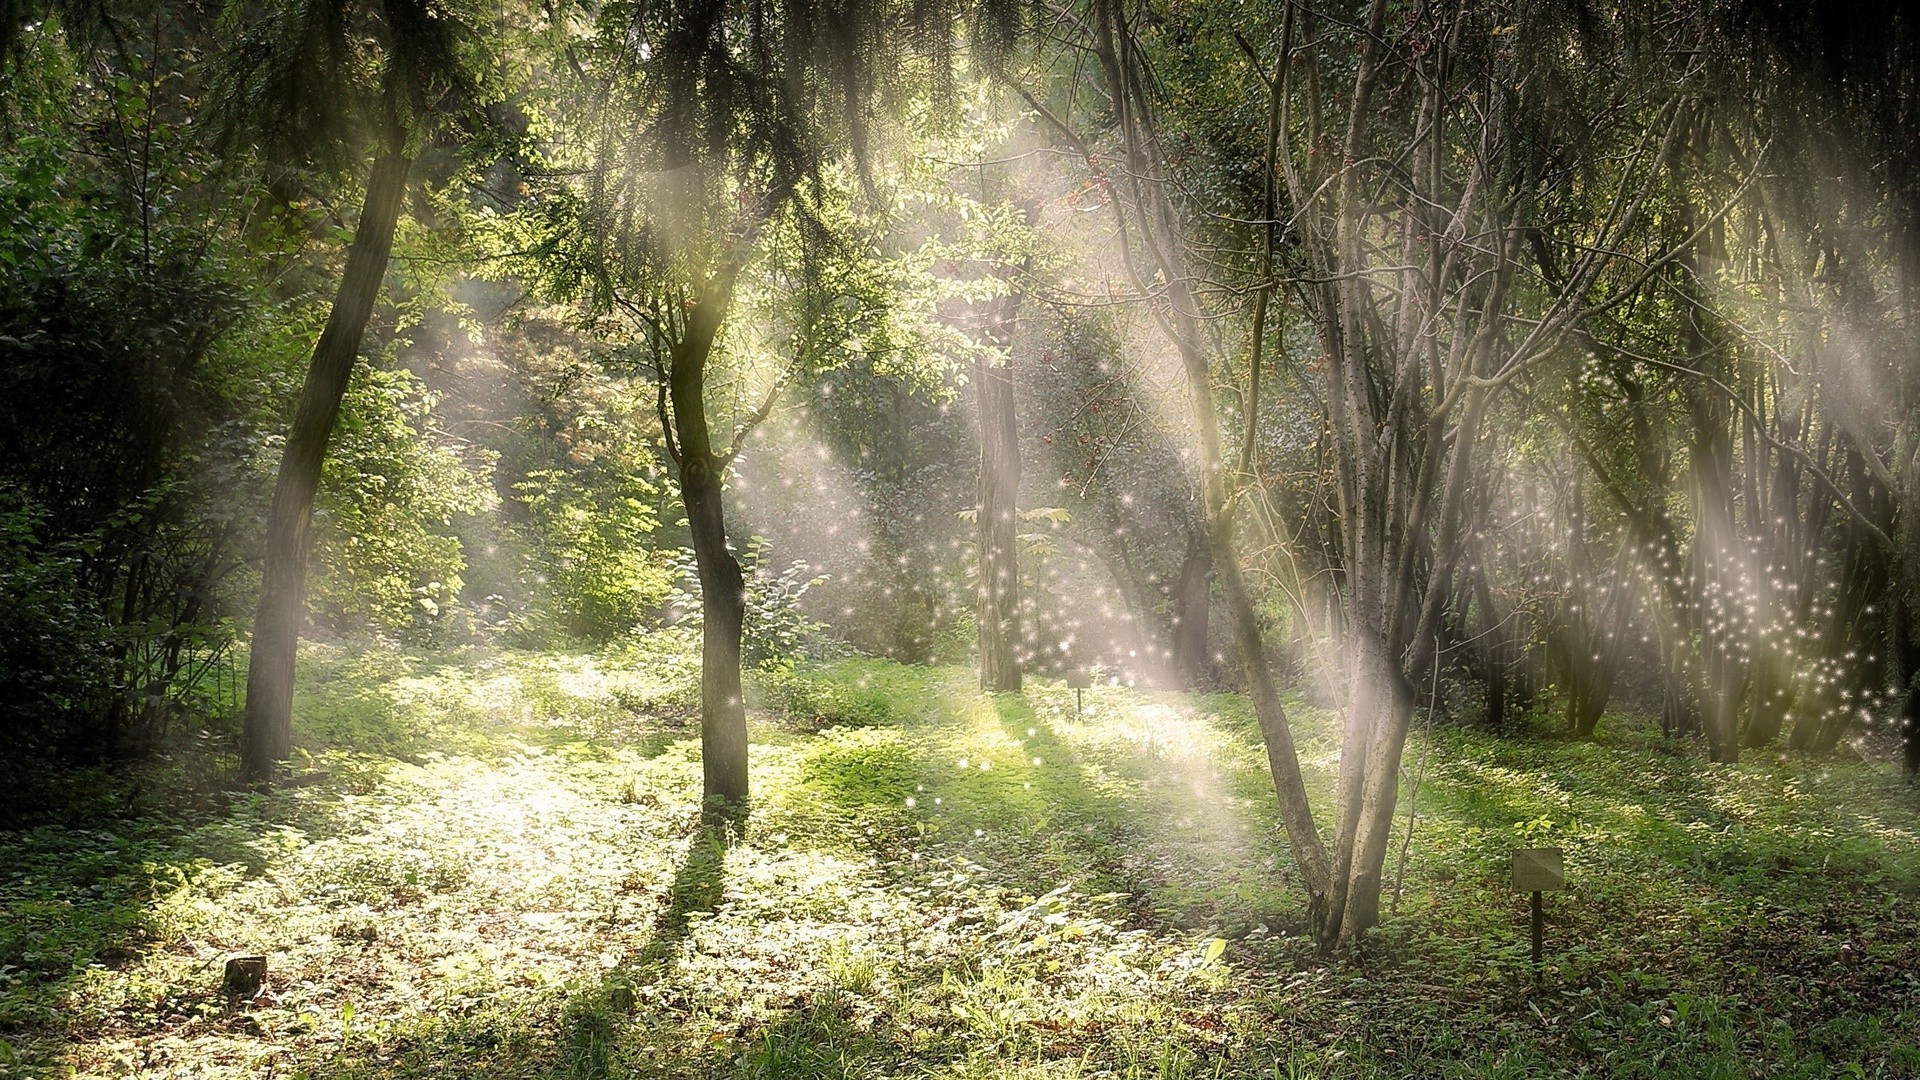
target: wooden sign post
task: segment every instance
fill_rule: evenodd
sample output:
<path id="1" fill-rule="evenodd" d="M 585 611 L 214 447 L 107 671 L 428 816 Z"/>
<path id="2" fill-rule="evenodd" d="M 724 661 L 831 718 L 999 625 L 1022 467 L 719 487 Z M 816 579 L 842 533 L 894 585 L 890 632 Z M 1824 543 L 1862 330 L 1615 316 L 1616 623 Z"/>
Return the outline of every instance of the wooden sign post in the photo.
<path id="1" fill-rule="evenodd" d="M 1559 891 L 1565 888 L 1563 851 L 1557 847 L 1516 849 L 1512 856 L 1513 887 L 1518 891 L 1530 892 L 1531 899 L 1532 960 L 1537 978 L 1542 964 L 1544 923 L 1542 891 Z"/>
<path id="2" fill-rule="evenodd" d="M 1090 670 L 1083 668 L 1072 668 L 1066 674 L 1067 685 L 1075 690 L 1076 710 L 1076 722 L 1081 718 L 1082 696 L 1084 689 L 1090 688 L 1092 684 L 1092 678 Z"/>

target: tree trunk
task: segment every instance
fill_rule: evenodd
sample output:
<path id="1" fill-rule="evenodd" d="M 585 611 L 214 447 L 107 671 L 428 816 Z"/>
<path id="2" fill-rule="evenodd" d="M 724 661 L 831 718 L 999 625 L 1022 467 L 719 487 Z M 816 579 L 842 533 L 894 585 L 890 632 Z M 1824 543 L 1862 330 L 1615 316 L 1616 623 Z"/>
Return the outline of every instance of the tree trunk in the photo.
<path id="1" fill-rule="evenodd" d="M 1108 0 L 1098 0 L 1092 9 L 1093 51 L 1100 64 L 1126 151 L 1126 189 L 1133 193 L 1131 221 L 1167 290 L 1167 304 L 1149 309 L 1162 336 L 1179 351 L 1199 437 L 1202 504 L 1213 565 L 1230 625 L 1246 671 L 1255 714 L 1262 736 L 1280 814 L 1309 898 L 1309 919 L 1317 923 L 1325 918 L 1330 879 L 1326 847 L 1316 828 L 1285 709 L 1271 673 L 1261 628 L 1239 564 L 1221 435 L 1204 335 L 1193 314 L 1203 309 L 1188 289 L 1176 234 L 1168 227 L 1176 218 L 1164 188 L 1150 180 L 1158 172 L 1132 49 L 1122 53 L 1121 42 L 1130 42 L 1121 5 Z M 1117 197 L 1109 202 L 1123 235 L 1129 230 L 1128 201 Z M 1143 294 L 1151 291 L 1139 265 L 1129 257 L 1127 267 L 1133 286 Z"/>
<path id="2" fill-rule="evenodd" d="M 671 365 L 667 375 L 675 453 L 701 591 L 703 624 L 701 698 L 703 813 L 711 819 L 744 814 L 749 796 L 748 742 L 741 682 L 741 648 L 745 607 L 744 574 L 727 541 L 722 482 L 728 459 L 715 453 L 705 409 L 705 370 L 724 316 L 730 307 L 738 261 L 710 277 L 688 316 L 685 331 L 671 349 Z"/>
<path id="3" fill-rule="evenodd" d="M 1205 357 L 1179 338 L 1188 389 L 1199 434 L 1201 479 L 1207 539 L 1225 610 L 1242 660 L 1283 823 L 1309 898 L 1309 920 L 1323 919 L 1331 879 L 1325 846 L 1316 828 L 1285 709 L 1272 674 L 1258 617 L 1240 569 L 1231 508 L 1227 495 L 1218 419 L 1211 396 L 1209 368 Z"/>
<path id="4" fill-rule="evenodd" d="M 1920 641 L 1916 641 L 1914 629 L 1914 612 L 1905 598 L 1906 584 L 1896 578 L 1895 597 L 1889 614 L 1891 645 L 1896 676 L 1904 692 L 1901 702 L 1900 727 L 1903 766 L 1909 775 L 1920 773 Z"/>
<path id="5" fill-rule="evenodd" d="M 1761 749 L 1771 746 L 1782 731 L 1791 700 L 1785 695 L 1789 689 L 1788 674 L 1771 654 L 1765 654 L 1755 663 L 1756 683 L 1749 702 L 1750 714 L 1741 739 L 1744 748 Z"/>
<path id="6" fill-rule="evenodd" d="M 1208 509 L 1210 541 L 1224 605 L 1247 675 L 1255 715 L 1260 731 L 1282 820 L 1309 898 L 1309 920 L 1321 918 L 1330 881 L 1325 848 L 1315 826 L 1287 715 L 1270 670 L 1258 617 L 1240 571 L 1229 512 L 1210 494 Z M 1203 430 L 1211 419 L 1210 402 L 1195 406 L 1209 410 L 1201 419 Z M 1201 467 L 1220 467 L 1216 455 Z"/>
<path id="7" fill-rule="evenodd" d="M 1206 682 L 1209 661 L 1210 557 L 1209 549 L 1203 534 L 1191 537 L 1180 575 L 1176 596 L 1175 658 L 1176 668 L 1185 688 L 1191 690 L 1201 688 Z"/>
<path id="8" fill-rule="evenodd" d="M 728 544 L 723 507 L 722 466 L 708 455 L 701 459 L 682 459 L 681 484 L 700 585 L 703 623 L 701 697 L 703 783 L 703 801 L 711 811 L 726 812 L 744 808 L 748 798 L 748 742 L 742 691 L 741 660 L 745 599 L 743 570 Z"/>
<path id="9" fill-rule="evenodd" d="M 1507 726 L 1507 680 L 1509 656 L 1505 630 L 1498 614 L 1483 566 L 1474 572 L 1474 592 L 1481 623 L 1481 657 L 1486 679 L 1486 720 L 1493 732 L 1505 734 Z"/>
<path id="10" fill-rule="evenodd" d="M 985 692 L 1013 692 L 1021 689 L 1019 586 L 1017 555 L 1017 496 L 1021 472 L 1010 354 L 1004 362 L 976 364 L 976 387 L 981 433 L 980 500 L 977 510 L 978 566 L 977 610 L 980 687 Z"/>
<path id="11" fill-rule="evenodd" d="M 261 591 L 253 627 L 241 741 L 244 776 L 253 783 L 267 782 L 290 751 L 293 679 L 298 640 L 306 615 L 306 562 L 311 543 L 311 516 L 326 451 L 388 261 L 411 162 L 395 141 L 377 157 L 367 184 L 366 196 L 344 272 L 325 327 L 316 345 L 282 457 L 268 521 Z"/>
<path id="12" fill-rule="evenodd" d="M 1574 658 L 1574 663 L 1584 668 L 1581 680 L 1570 696 L 1569 709 L 1570 730 L 1574 737 L 1584 740 L 1592 738 L 1611 695 L 1612 668 L 1604 661 L 1590 661 L 1590 652 Z"/>
<path id="13" fill-rule="evenodd" d="M 1412 702 L 1397 664 L 1387 656 L 1377 639 L 1361 643 L 1351 709 L 1360 714 L 1366 730 L 1365 747 L 1343 746 L 1342 761 L 1354 756 L 1362 759 L 1351 827 L 1344 826 L 1338 832 L 1351 835 L 1351 853 L 1342 852 L 1346 873 L 1335 885 L 1342 902 L 1338 921 L 1327 925 L 1321 941 L 1356 940 L 1378 923 L 1380 895 L 1398 791 L 1400 764 L 1411 720 Z"/>

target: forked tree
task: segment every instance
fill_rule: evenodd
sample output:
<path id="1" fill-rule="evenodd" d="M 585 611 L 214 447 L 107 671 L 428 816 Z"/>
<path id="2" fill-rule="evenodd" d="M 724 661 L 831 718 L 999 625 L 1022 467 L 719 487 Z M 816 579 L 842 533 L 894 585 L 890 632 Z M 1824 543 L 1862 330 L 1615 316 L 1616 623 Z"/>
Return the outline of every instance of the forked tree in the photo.
<path id="1" fill-rule="evenodd" d="M 1549 4 L 1512 44 L 1494 8 L 1422 8 L 1389 26 L 1386 0 L 1355 5 L 1339 19 L 1288 3 L 1270 41 L 1254 45 L 1235 24 L 1205 26 L 1216 39 L 1238 40 L 1255 106 L 1269 118 L 1264 160 L 1253 163 L 1278 193 L 1246 206 L 1206 206 L 1169 154 L 1166 127 L 1188 118 L 1167 111 L 1152 51 L 1189 38 L 1123 0 L 1095 0 L 1077 11 L 1075 48 L 1093 60 L 1091 88 L 1064 74 L 1040 85 L 1053 101 L 1084 103 L 1080 117 L 1029 96 L 1109 194 L 1117 243 L 1136 294 L 1184 371 L 1197 425 L 1208 537 L 1223 600 L 1248 680 L 1286 830 L 1308 892 L 1315 933 L 1328 946 L 1374 925 L 1416 675 L 1428 669 L 1468 532 L 1469 486 L 1487 402 L 1522 373 L 1554 357 L 1580 318 L 1635 294 L 1653 271 L 1613 257 L 1638 228 L 1690 108 L 1687 63 L 1630 81 L 1640 96 L 1601 111 L 1605 95 L 1576 74 L 1630 55 L 1620 42 L 1585 38 L 1577 20 Z M 1295 385 L 1321 408 L 1330 444 L 1336 545 L 1320 555 L 1341 586 L 1339 637 L 1348 680 L 1331 844 L 1316 824 L 1235 540 L 1235 516 L 1256 460 L 1249 450 L 1230 463 L 1219 414 L 1225 318 L 1249 318 L 1245 356 L 1251 372 L 1263 365 L 1267 297 L 1283 286 L 1296 298 L 1325 355 Z M 1208 220 L 1286 226 L 1283 258 L 1255 239 L 1252 281 L 1227 279 L 1196 236 Z M 1553 200 L 1579 197 L 1607 208 L 1592 228 L 1554 231 Z M 1531 244 L 1546 245 L 1567 269 L 1558 288 L 1540 289 Z M 1337 111 L 1325 108 L 1333 80 L 1344 79 Z M 1249 409 L 1241 439 L 1253 442 L 1258 412 Z M 1678 247 L 1649 254 L 1655 268 L 1675 259 Z"/>
<path id="2" fill-rule="evenodd" d="M 744 574 L 730 542 L 725 507 L 725 475 L 746 434 L 772 410 L 784 381 L 777 379 L 757 408 L 725 411 L 736 417 L 732 432 L 715 431 L 716 402 L 729 391 L 724 346 L 742 280 L 775 233 L 801 249 L 800 262 L 829 258 L 840 240 L 825 208 L 837 174 L 867 178 L 872 111 L 881 97 L 950 80 L 963 27 L 971 31 L 982 56 L 1005 50 L 1016 28 L 1018 8 L 1007 2 L 852 0 L 827 17 L 809 8 L 727 0 L 643 0 L 603 5 L 581 69 L 592 152 L 570 250 L 578 254 L 595 303 L 634 322 L 658 383 L 658 413 L 685 507 L 701 594 L 702 636 L 701 716 L 704 805 L 712 812 L 744 811 L 749 796 L 747 731 L 741 684 L 741 652 L 746 603 Z"/>

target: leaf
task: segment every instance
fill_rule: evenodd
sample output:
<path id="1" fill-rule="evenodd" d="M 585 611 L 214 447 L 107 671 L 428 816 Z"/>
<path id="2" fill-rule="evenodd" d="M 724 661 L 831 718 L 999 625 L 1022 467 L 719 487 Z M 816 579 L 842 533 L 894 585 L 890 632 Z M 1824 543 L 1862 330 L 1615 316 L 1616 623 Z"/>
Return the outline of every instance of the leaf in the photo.
<path id="1" fill-rule="evenodd" d="M 1227 943 L 1222 937 L 1212 937 L 1203 945 L 1201 964 L 1206 965 L 1211 964 L 1219 960 L 1224 953 Z"/>

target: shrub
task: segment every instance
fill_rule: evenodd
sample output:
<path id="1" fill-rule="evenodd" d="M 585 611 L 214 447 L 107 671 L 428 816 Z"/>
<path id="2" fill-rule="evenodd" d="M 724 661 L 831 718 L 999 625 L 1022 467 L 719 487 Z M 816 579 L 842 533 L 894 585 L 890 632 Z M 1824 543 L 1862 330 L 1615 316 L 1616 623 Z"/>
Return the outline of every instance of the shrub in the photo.
<path id="1" fill-rule="evenodd" d="M 618 477 L 616 490 L 594 489 L 583 485 L 580 478 L 562 470 L 545 469 L 533 471 L 514 487 L 533 518 L 535 545 L 545 567 L 552 613 L 567 634 L 590 641 L 606 641 L 655 623 L 672 589 L 677 571 L 673 552 L 648 546 L 658 525 L 656 513 L 648 498 L 658 493 L 648 481 L 634 474 Z"/>
<path id="2" fill-rule="evenodd" d="M 43 514 L 19 500 L 0 500 L 0 609 L 7 613 L 0 621 L 0 729 L 5 730 L 11 749 L 0 761 L 0 769 L 22 769 L 57 753 L 67 757 L 84 746 L 107 751 L 92 729 L 101 722 L 112 677 L 108 629 L 93 598 L 81 588 L 78 578 L 81 550 L 73 544 L 44 545 L 40 536 Z"/>
<path id="3" fill-rule="evenodd" d="M 810 590 L 826 580 L 823 575 L 813 574 L 807 562 L 796 560 L 777 572 L 771 569 L 770 544 L 763 538 L 755 537 L 740 559 L 745 578 L 746 606 L 742 648 L 743 661 L 769 669 L 790 666 L 798 660 L 820 653 L 823 643 L 820 626 L 802 613 L 800 603 Z M 696 630 L 701 626 L 701 603 L 694 555 L 687 549 L 676 558 L 678 580 L 668 598 L 668 609 L 679 624 Z"/>
<path id="4" fill-rule="evenodd" d="M 782 717 L 799 730 L 813 732 L 836 727 L 862 728 L 884 725 L 894 717 L 892 702 L 882 691 L 848 685 L 827 677 L 815 667 L 803 667 L 764 671 L 755 683 L 760 696 L 759 706 Z"/>

